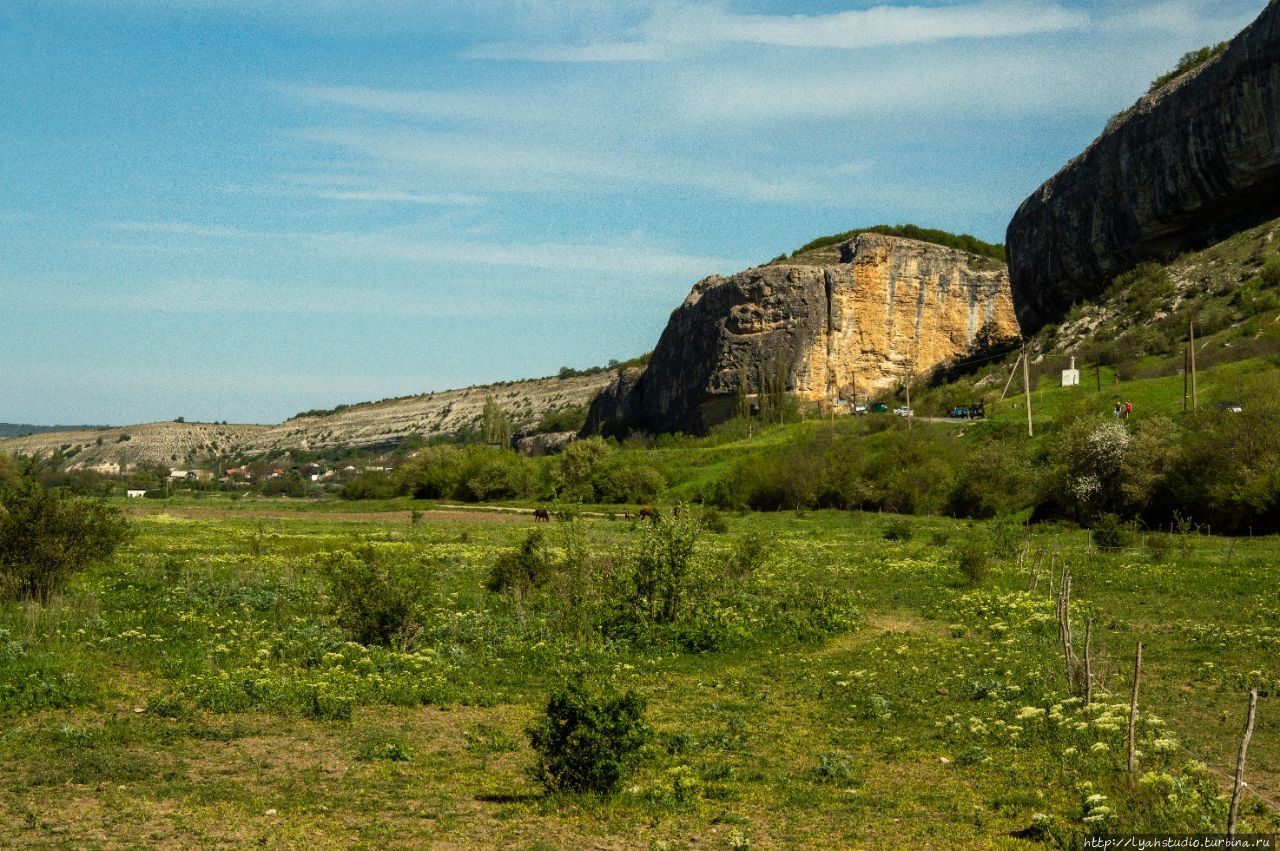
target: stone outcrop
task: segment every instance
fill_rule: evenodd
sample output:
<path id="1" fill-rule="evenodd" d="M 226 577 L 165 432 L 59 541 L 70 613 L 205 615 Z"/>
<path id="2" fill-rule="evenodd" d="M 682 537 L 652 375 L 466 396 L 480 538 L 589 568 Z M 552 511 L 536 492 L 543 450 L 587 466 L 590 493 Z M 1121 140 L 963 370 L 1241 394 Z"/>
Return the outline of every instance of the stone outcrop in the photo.
<path id="1" fill-rule="evenodd" d="M 1014 302 L 1024 331 L 1030 332 L 1061 317 L 1073 304 L 1101 293 L 1116 275 L 1145 260 L 1160 259 L 1200 247 L 1280 215 L 1280 4 L 1271 4 L 1219 56 L 1162 87 L 1113 120 L 1100 138 L 1022 203 L 1009 226 L 1006 240 Z"/>
<path id="2" fill-rule="evenodd" d="M 697 283 L 682 305 L 673 313 L 642 376 L 622 376 L 593 402 L 586 433 L 612 433 L 638 428 L 661 432 L 701 433 L 734 414 L 739 404 L 757 397 L 765 383 L 781 374 L 787 392 L 805 403 L 863 398 L 968 351 L 978 339 L 1000 340 L 1019 336 L 1004 264 L 933 244 L 873 234 L 862 234 L 840 245 L 830 263 L 815 265 L 797 262 L 759 267 L 728 277 L 712 276 Z"/>

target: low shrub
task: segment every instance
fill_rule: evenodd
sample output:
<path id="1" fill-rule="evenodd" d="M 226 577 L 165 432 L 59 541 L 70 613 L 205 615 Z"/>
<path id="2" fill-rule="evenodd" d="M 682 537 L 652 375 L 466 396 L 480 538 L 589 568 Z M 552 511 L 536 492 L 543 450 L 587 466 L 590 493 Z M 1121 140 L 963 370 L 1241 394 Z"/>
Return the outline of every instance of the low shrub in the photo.
<path id="1" fill-rule="evenodd" d="M 1123 549 L 1131 545 L 1133 532 L 1132 525 L 1124 522 L 1115 514 L 1108 513 L 1100 516 L 1093 527 L 1092 534 L 1093 543 L 1099 550 L 1112 551 Z"/>
<path id="2" fill-rule="evenodd" d="M 981 585 L 990 575 L 990 552 L 987 540 L 977 529 L 971 529 L 954 547 L 954 556 L 957 566 L 970 585 Z"/>
<path id="3" fill-rule="evenodd" d="M 530 775 L 550 793 L 565 792 L 610 795 L 617 791 L 638 762 L 641 750 L 653 737 L 653 732 L 644 722 L 645 699 L 631 690 L 620 695 L 610 690 L 599 694 L 590 693 L 579 679 L 552 693 L 543 715 L 528 727 L 526 732 L 537 758 Z"/>
<path id="4" fill-rule="evenodd" d="M 502 552 L 491 569 L 486 581 L 486 589 L 496 593 L 510 593 L 522 600 L 526 598 L 530 591 L 542 585 L 547 581 L 551 568 L 551 559 L 543 531 L 536 528 L 528 533 L 518 548 Z"/>
<path id="5" fill-rule="evenodd" d="M 408 645 L 414 632 L 412 596 L 402 583 L 394 581 L 388 570 L 378 563 L 377 555 L 372 547 L 366 546 L 354 552 L 344 550 L 322 554 L 317 559 L 321 572 L 329 584 L 334 603 L 336 623 L 355 641 L 367 645 Z"/>
<path id="6" fill-rule="evenodd" d="M 907 542 L 912 539 L 912 527 L 908 518 L 904 516 L 899 516 L 892 519 L 886 523 L 882 530 L 882 536 L 885 540 L 894 541 Z"/>

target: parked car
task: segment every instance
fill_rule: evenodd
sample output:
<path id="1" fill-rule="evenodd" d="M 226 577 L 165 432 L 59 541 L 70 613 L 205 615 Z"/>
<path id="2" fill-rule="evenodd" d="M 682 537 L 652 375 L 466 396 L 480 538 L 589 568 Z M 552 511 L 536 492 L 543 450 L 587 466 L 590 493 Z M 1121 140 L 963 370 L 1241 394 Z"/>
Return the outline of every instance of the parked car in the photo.
<path id="1" fill-rule="evenodd" d="M 970 409 L 966 406 L 956 406 L 951 409 L 949 416 L 956 419 L 966 419 L 970 417 Z"/>
<path id="2" fill-rule="evenodd" d="M 913 416 L 913 412 L 909 407 L 896 407 L 893 412 L 895 415 L 903 417 L 909 417 Z"/>
<path id="3" fill-rule="evenodd" d="M 868 407 L 866 403 L 859 402 L 854 404 L 853 409 L 853 413 L 856 415 L 864 415 L 868 413 Z"/>
<path id="4" fill-rule="evenodd" d="M 1214 404 L 1214 409 L 1218 411 L 1237 413 L 1243 413 L 1243 406 L 1240 402 L 1234 401 L 1220 401 Z"/>
<path id="5" fill-rule="evenodd" d="M 879 402 L 877 403 L 873 403 L 870 408 L 870 413 L 879 414 L 884 414 L 889 412 L 889 406 L 885 403 Z"/>

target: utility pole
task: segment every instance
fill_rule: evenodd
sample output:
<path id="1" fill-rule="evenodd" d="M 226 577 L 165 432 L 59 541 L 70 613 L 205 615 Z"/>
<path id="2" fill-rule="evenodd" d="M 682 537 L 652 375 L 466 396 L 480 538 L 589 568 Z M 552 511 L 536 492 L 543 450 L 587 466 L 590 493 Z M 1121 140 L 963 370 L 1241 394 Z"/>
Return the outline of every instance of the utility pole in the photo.
<path id="1" fill-rule="evenodd" d="M 1027 415 L 1027 419 L 1028 433 L 1029 437 L 1033 437 L 1033 427 L 1031 401 L 1031 394 L 1029 382 L 1029 360 L 1025 344 L 1022 355 L 1025 400 Z"/>
<path id="2" fill-rule="evenodd" d="M 1000 397 L 1001 402 L 1005 398 L 1014 376 L 1015 376 L 1022 356 L 1021 352 L 1016 360 L 1015 358 L 1015 363 Z"/>

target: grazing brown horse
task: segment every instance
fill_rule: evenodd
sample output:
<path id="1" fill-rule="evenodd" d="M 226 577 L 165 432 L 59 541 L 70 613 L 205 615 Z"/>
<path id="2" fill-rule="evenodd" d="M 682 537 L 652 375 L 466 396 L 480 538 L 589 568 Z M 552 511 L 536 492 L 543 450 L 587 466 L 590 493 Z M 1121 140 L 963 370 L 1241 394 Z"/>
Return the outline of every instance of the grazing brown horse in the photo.
<path id="1" fill-rule="evenodd" d="M 655 510 L 651 507 L 644 507 L 639 510 L 638 514 L 639 518 L 644 519 L 656 520 L 656 515 Z"/>
<path id="2" fill-rule="evenodd" d="M 533 511 L 534 522 L 550 522 L 550 515 L 547 509 L 543 508 L 538 508 Z"/>

